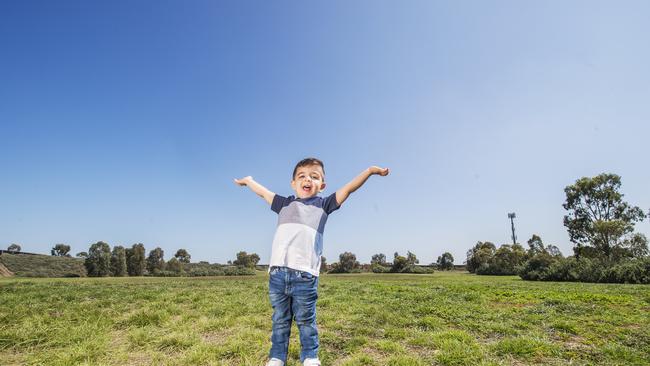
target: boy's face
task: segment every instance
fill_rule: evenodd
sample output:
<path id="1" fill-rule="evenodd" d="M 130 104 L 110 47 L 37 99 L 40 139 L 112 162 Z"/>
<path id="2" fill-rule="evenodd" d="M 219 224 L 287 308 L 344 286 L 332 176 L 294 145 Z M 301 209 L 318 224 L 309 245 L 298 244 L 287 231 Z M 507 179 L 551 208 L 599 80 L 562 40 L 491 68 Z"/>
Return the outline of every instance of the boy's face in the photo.
<path id="1" fill-rule="evenodd" d="M 324 181 L 324 173 L 322 167 L 319 165 L 310 165 L 308 166 L 303 166 L 298 168 L 294 177 L 291 183 L 292 189 L 295 191 L 298 198 L 307 198 L 315 196 L 322 191 L 323 191 L 326 185 Z"/>

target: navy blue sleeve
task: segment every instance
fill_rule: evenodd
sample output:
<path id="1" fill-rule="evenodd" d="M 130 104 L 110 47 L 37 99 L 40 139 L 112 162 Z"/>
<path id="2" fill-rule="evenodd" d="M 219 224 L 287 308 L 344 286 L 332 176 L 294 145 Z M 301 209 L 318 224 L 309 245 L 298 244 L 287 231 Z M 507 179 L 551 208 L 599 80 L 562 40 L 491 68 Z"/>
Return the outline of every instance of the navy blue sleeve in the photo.
<path id="1" fill-rule="evenodd" d="M 279 214 L 282 208 L 288 205 L 294 200 L 294 196 L 285 197 L 275 194 L 271 205 L 271 209 L 275 212 Z"/>
<path id="2" fill-rule="evenodd" d="M 340 206 L 337 201 L 336 198 L 336 193 L 334 193 L 324 199 L 323 204 L 323 209 L 327 215 L 340 208 Z"/>
<path id="3" fill-rule="evenodd" d="M 280 210 L 284 207 L 284 202 L 286 201 L 286 197 L 281 196 L 277 194 L 275 194 L 272 201 L 271 208 L 273 211 L 279 214 Z"/>

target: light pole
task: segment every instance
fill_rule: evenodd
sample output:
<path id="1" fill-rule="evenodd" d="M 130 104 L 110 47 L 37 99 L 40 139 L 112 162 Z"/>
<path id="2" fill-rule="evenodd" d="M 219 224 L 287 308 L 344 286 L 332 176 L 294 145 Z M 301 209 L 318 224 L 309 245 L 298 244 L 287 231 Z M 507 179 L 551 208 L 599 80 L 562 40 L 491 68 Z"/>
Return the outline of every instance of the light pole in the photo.
<path id="1" fill-rule="evenodd" d="M 516 218 L 516 215 L 513 211 L 512 213 L 508 213 L 508 217 L 511 221 L 512 236 L 513 244 L 513 245 L 516 244 L 516 239 L 514 223 L 514 218 Z"/>

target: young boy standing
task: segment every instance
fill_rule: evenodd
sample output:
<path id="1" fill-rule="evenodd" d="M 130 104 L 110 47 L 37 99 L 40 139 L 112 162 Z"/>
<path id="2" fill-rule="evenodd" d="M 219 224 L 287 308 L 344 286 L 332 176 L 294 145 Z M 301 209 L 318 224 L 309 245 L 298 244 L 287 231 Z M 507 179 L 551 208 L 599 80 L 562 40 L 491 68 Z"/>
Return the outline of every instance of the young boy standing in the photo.
<path id="1" fill-rule="evenodd" d="M 283 197 L 272 192 L 253 180 L 251 176 L 234 180 L 239 186 L 247 186 L 271 205 L 271 209 L 279 215 L 277 229 L 273 241 L 271 258 L 269 264 L 269 290 L 270 300 L 273 308 L 272 345 L 267 366 L 283 366 L 286 362 L 292 321 L 294 317 L 300 333 L 301 352 L 300 359 L 304 366 L 319 366 L 318 352 L 319 344 L 316 322 L 316 307 L 318 280 L 321 263 L 323 232 L 329 214 L 338 209 L 350 194 L 362 186 L 371 175 L 387 176 L 390 169 L 373 166 L 364 171 L 336 192 L 325 198 L 317 196 L 326 188 L 323 162 L 315 158 L 308 158 L 300 161 L 294 168 L 291 185 L 297 196 Z"/>

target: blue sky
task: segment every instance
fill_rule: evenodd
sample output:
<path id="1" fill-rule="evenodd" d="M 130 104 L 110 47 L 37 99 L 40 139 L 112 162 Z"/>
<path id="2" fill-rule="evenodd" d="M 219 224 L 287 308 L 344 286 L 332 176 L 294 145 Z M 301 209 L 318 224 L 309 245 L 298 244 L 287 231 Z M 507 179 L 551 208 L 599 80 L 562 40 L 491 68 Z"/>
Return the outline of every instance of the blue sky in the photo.
<path id="1" fill-rule="evenodd" d="M 225 262 L 241 250 L 258 253 L 266 263 L 277 218 L 264 201 L 231 181 L 249 174 L 276 193 L 289 195 L 292 166 L 303 157 L 316 156 L 325 161 L 329 194 L 372 164 L 393 169 L 389 177 L 373 177 L 330 218 L 325 233 L 324 254 L 331 263 L 344 251 L 353 251 L 363 263 L 376 253 L 413 252 L 426 264 L 449 250 L 459 264 L 476 241 L 510 242 L 508 212 L 515 211 L 518 238 L 523 244 L 534 232 L 569 255 L 572 247 L 562 223 L 564 187 L 581 177 L 610 172 L 622 175 L 625 199 L 647 211 L 650 206 L 647 140 L 650 135 L 650 22 L 650 3 L 643 1 L 490 1 L 355 1 L 305 2 L 224 1 L 7 1 L 0 2 L 0 205 L 0 248 L 19 242 L 25 251 L 46 253 L 56 243 L 70 244 L 74 254 L 101 240 L 126 247 L 142 241 L 148 250 L 160 245 L 168 258 L 179 248 L 186 248 L 196 261 Z M 648 221 L 636 225 L 639 232 L 650 234 Z"/>

